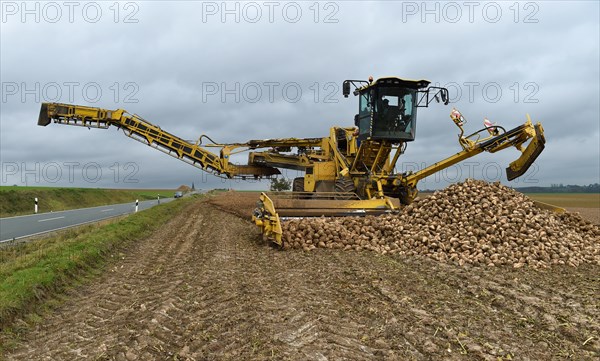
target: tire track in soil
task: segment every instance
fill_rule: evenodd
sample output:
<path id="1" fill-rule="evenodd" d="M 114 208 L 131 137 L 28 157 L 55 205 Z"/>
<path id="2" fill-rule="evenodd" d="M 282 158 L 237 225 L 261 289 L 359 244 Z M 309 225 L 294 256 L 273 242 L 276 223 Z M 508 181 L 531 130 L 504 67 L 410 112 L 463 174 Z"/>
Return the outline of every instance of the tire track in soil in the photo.
<path id="1" fill-rule="evenodd" d="M 191 245 L 191 237 L 185 237 L 195 233 L 195 226 L 199 217 L 194 215 L 188 218 L 178 216 L 152 237 L 136 245 L 122 261 L 117 263 L 95 283 L 72 294 L 69 301 L 64 307 L 42 324 L 37 326 L 34 332 L 34 342 L 29 344 L 22 352 L 16 353 L 8 359 L 51 359 L 96 358 L 112 354 L 124 354 L 119 351 L 134 335 L 135 327 L 151 330 L 156 327 L 147 323 L 153 319 L 151 315 L 171 306 L 173 301 L 169 296 L 181 281 L 177 279 L 178 267 L 187 260 L 183 257 L 179 258 Z M 174 228 L 182 232 L 171 232 Z"/>
<path id="2" fill-rule="evenodd" d="M 237 217 L 224 213 L 200 201 L 175 218 L 153 236 L 137 244 L 105 274 L 92 284 L 71 292 L 67 302 L 33 329 L 13 353 L 7 356 L 8 360 L 66 360 L 70 359 L 161 360 L 176 356 L 180 359 L 264 359 L 272 357 L 302 360 L 310 359 L 321 360 L 338 356 L 358 360 L 372 358 L 374 350 L 361 342 L 356 336 L 365 333 L 364 323 L 350 319 L 343 323 L 335 316 L 340 289 L 332 286 L 319 268 L 311 268 L 308 257 L 300 253 L 294 255 L 296 259 L 288 259 L 287 254 L 257 241 L 259 237 L 253 226 Z"/>
<path id="3" fill-rule="evenodd" d="M 539 272 L 472 269 L 440 264 L 426 259 L 383 256 L 368 252 L 323 250 L 307 253 L 298 250 L 280 251 L 263 243 L 254 225 L 199 200 L 150 237 L 138 243 L 92 284 L 71 292 L 66 303 L 43 321 L 25 337 L 20 347 L 6 357 L 10 360 L 62 360 L 81 359 L 108 360 L 220 360 L 225 359 L 350 360 L 496 360 L 511 352 L 518 360 L 558 359 L 568 349 L 578 360 L 594 359 L 598 354 L 598 326 L 600 309 L 594 299 L 599 287 L 598 268 Z M 566 321 L 577 326 L 576 331 L 558 325 Z M 596 336 L 584 348 L 580 345 L 589 336 Z"/>

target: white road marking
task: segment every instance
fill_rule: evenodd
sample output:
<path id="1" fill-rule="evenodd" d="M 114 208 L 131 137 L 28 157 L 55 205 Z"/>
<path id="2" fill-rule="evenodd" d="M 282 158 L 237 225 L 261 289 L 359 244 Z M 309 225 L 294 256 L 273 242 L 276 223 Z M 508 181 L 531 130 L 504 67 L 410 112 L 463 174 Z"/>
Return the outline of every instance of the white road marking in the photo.
<path id="1" fill-rule="evenodd" d="M 110 208 L 112 209 L 109 209 L 101 210 L 101 212 L 105 212 L 112 211 L 115 209 Z"/>
<path id="2" fill-rule="evenodd" d="M 54 220 L 59 219 L 66 218 L 63 216 L 59 217 L 49 218 L 48 219 L 38 220 L 38 222 L 42 222 Z"/>

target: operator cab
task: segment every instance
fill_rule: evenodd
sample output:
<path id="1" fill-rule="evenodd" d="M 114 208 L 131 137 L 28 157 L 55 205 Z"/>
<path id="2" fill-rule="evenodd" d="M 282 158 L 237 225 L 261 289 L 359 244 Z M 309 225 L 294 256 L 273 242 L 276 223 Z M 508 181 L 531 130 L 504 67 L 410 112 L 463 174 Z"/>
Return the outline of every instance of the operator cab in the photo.
<path id="1" fill-rule="evenodd" d="M 359 96 L 359 112 L 355 117 L 355 124 L 358 128 L 358 141 L 369 140 L 386 140 L 395 143 L 403 141 L 413 141 L 415 137 L 417 107 L 427 107 L 430 101 L 429 91 L 433 89 L 439 90 L 431 98 L 439 100 L 438 93 L 446 105 L 448 101 L 447 90 L 443 88 L 432 87 L 426 88 L 431 83 L 426 80 L 406 80 L 394 77 L 379 78 L 373 82 L 371 77 L 368 81 L 346 80 L 343 85 L 344 96 L 347 97 L 350 91 L 350 83 L 356 86 L 354 94 Z M 367 83 L 359 87 L 356 83 Z"/>

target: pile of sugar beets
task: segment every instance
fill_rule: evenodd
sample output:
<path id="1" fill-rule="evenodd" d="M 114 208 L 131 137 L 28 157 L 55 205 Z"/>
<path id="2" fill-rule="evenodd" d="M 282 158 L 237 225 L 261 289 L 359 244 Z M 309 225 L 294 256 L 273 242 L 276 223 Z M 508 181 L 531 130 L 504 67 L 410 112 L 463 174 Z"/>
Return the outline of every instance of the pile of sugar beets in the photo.
<path id="1" fill-rule="evenodd" d="M 600 264 L 600 227 L 572 213 L 556 213 L 538 208 L 528 197 L 500 184 L 470 179 L 464 182 L 452 185 L 403 208 L 400 213 L 380 216 L 293 219 L 283 223 L 284 248 L 301 248 L 309 252 L 317 247 L 350 250 L 369 250 L 385 254 L 396 254 L 408 256 L 422 255 L 446 263 L 498 266 L 545 268 L 555 264 L 565 264 L 575 267 L 584 263 Z"/>

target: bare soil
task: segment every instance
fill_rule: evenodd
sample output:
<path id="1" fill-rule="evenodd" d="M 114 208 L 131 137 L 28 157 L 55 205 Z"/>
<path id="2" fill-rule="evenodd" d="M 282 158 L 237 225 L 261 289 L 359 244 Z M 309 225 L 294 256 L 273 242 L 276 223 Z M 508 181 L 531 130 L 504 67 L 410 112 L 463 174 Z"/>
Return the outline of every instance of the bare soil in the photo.
<path id="1" fill-rule="evenodd" d="M 219 194 L 218 196 L 209 198 L 207 201 L 220 210 L 237 215 L 243 219 L 250 220 L 252 210 L 254 209 L 261 193 L 259 192 L 243 192 L 229 191 Z"/>
<path id="2" fill-rule="evenodd" d="M 136 244 L 94 282 L 71 291 L 63 305 L 47 316 L 26 334 L 16 349 L 5 357 L 9 360 L 260 360 L 264 359 L 307 360 L 555 360 L 597 360 L 600 355 L 600 266 L 554 267 L 547 270 L 459 267 L 421 258 L 380 255 L 376 253 L 319 249 L 311 252 L 296 250 L 281 251 L 263 242 L 248 216 L 257 194 L 226 193 L 210 201 L 229 212 L 243 214 L 241 218 L 200 201 L 193 204 L 151 237 Z"/>
<path id="3" fill-rule="evenodd" d="M 569 207 L 565 209 L 570 212 L 579 213 L 581 217 L 582 217 L 598 225 L 600 225 L 600 208 L 593 208 L 573 207 Z"/>

